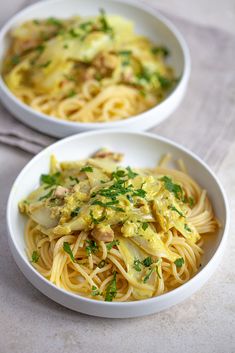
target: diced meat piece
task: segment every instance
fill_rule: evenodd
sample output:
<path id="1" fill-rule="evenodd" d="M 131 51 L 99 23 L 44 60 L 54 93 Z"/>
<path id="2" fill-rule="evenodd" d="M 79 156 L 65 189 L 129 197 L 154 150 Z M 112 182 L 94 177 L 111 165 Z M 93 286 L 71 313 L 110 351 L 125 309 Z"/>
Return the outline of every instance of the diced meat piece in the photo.
<path id="1" fill-rule="evenodd" d="M 54 192 L 54 196 L 58 198 L 64 198 L 68 192 L 69 190 L 66 188 L 62 186 L 57 186 L 57 187 Z"/>
<path id="2" fill-rule="evenodd" d="M 118 63 L 118 58 L 115 54 L 109 53 L 101 53 L 97 55 L 93 61 L 93 66 L 98 69 L 101 75 L 107 75 L 111 73 L 114 70 Z"/>
<path id="3" fill-rule="evenodd" d="M 92 231 L 92 235 L 96 240 L 100 241 L 109 242 L 113 241 L 114 237 L 114 233 L 110 226 L 111 225 L 101 225 L 102 224 L 95 226 L 95 227 Z"/>

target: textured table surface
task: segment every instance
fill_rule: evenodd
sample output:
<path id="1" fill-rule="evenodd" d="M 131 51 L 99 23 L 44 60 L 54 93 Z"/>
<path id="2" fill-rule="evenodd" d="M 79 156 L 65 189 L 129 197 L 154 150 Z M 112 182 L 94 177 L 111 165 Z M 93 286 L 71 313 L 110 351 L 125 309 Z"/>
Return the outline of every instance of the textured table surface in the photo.
<path id="1" fill-rule="evenodd" d="M 151 352 L 174 353 L 188 352 L 193 353 L 235 353 L 235 268 L 234 264 L 235 242 L 235 221 L 232 219 L 226 253 L 219 268 L 204 287 L 192 297 L 181 304 L 161 313 L 142 318 L 119 320 L 95 318 L 73 312 L 58 305 L 38 292 L 24 277 L 18 269 L 10 253 L 6 239 L 5 208 L 11 184 L 24 165 L 31 159 L 32 155 L 21 150 L 0 144 L 0 272 L 0 353 L 25 353 L 100 352 L 104 353 L 108 352 L 153 353 Z M 235 211 L 235 125 L 233 121 L 235 117 L 235 93 L 234 80 L 227 86 L 232 89 L 228 93 L 226 103 L 220 98 L 220 91 L 215 88 L 221 84 L 212 81 L 203 83 L 212 87 L 212 94 L 218 95 L 219 105 L 207 107 L 203 106 L 201 110 L 210 109 L 213 116 L 224 113 L 224 121 L 202 121 L 208 117 L 195 117 L 195 124 L 192 119 L 184 128 L 184 134 L 176 134 L 181 114 L 187 114 L 193 99 L 188 94 L 176 113 L 169 120 L 171 124 L 163 123 L 155 130 L 189 147 L 207 161 L 210 166 L 214 169 L 221 180 L 229 197 L 232 215 Z M 203 36 L 203 28 L 215 27 L 212 32 L 227 39 L 226 32 L 231 36 L 235 36 L 235 0 L 193 0 L 189 1 L 185 0 L 148 0 L 147 2 L 172 16 L 198 24 Z M 1 1 L 0 26 L 15 12 L 32 1 L 19 0 Z M 201 59 L 202 66 L 207 57 L 205 53 L 205 59 Z M 195 131 L 195 139 L 192 138 L 192 131 Z M 221 72 L 221 81 L 223 84 L 223 72 Z M 201 123 L 202 130 L 196 130 Z M 203 49 L 209 51 L 213 49 L 213 47 Z M 216 61 L 223 60 L 220 56 Z M 186 38 L 190 34 L 185 33 Z"/>

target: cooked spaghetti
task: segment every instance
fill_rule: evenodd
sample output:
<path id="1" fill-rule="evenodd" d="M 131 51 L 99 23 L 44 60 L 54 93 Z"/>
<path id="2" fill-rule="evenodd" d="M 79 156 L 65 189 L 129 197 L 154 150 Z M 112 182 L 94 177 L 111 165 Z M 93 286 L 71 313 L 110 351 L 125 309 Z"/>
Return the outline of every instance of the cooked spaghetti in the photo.
<path id="1" fill-rule="evenodd" d="M 58 162 L 53 155 L 51 161 L 50 174 L 40 175 L 41 185 L 19 204 L 20 212 L 26 214 L 29 218 L 25 232 L 26 250 L 32 265 L 46 278 L 60 288 L 90 298 L 108 301 L 130 301 L 148 298 L 168 292 L 189 280 L 199 269 L 203 252 L 203 234 L 216 232 L 218 225 L 205 191 L 185 171 L 167 168 L 168 155 L 155 169 L 135 169 L 119 166 L 121 155 L 104 149 L 99 151 L 90 159 L 73 162 Z"/>
<path id="2" fill-rule="evenodd" d="M 27 104 L 37 111 L 55 117 L 75 122 L 106 122 L 127 118 L 145 111 L 161 102 L 176 83 L 175 77 L 172 69 L 167 63 L 168 49 L 161 44 L 156 45 L 145 37 L 135 34 L 132 22 L 122 17 L 112 15 L 106 16 L 105 12 L 101 10 L 100 16 L 88 18 L 74 17 L 67 19 L 50 18 L 41 20 L 32 20 L 25 22 L 11 31 L 11 42 L 3 64 L 3 77 L 10 90 L 23 102 Z"/>

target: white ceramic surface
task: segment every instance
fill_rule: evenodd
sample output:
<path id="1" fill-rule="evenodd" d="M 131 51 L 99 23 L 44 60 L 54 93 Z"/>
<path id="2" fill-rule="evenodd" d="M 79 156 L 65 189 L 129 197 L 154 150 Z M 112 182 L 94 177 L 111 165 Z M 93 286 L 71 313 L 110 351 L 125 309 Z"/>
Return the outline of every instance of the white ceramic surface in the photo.
<path id="1" fill-rule="evenodd" d="M 135 23 L 137 33 L 145 35 L 154 42 L 166 45 L 170 50 L 169 64 L 174 68 L 177 77 L 180 77 L 179 83 L 162 103 L 142 114 L 126 119 L 113 122 L 101 123 L 77 123 L 57 119 L 35 111 L 28 106 L 17 99 L 8 88 L 0 76 L 0 98 L 2 102 L 11 113 L 22 122 L 40 131 L 56 137 L 63 137 L 83 131 L 116 128 L 131 131 L 144 131 L 158 124 L 169 116 L 177 107 L 180 103 L 185 93 L 190 73 L 190 58 L 187 46 L 181 35 L 171 22 L 160 14 L 145 5 L 133 3 L 129 0 L 124 3 L 119 1 L 107 0 L 101 0 L 98 2 L 94 0 L 51 0 L 49 1 L 44 1 L 28 7 L 20 12 L 7 22 L 0 32 L 0 63 L 9 44 L 9 33 L 12 28 L 29 19 L 34 18 L 43 18 L 51 16 L 62 18 L 71 16 L 75 14 L 80 14 L 83 16 L 98 14 L 100 8 L 104 8 L 107 13 L 118 14 L 130 19 Z"/>
<path id="2" fill-rule="evenodd" d="M 229 219 L 228 207 L 224 191 L 216 177 L 203 161 L 187 150 L 177 144 L 158 136 L 146 133 L 140 133 L 116 131 L 89 132 L 67 138 L 56 143 L 45 149 L 30 161 L 15 180 L 8 200 L 7 213 L 8 236 L 11 251 L 18 266 L 31 283 L 43 293 L 55 301 L 71 309 L 91 315 L 115 318 L 121 318 L 141 316 L 160 311 L 178 303 L 190 296 L 204 284 L 215 270 L 221 259 L 226 241 Z M 185 162 L 189 172 L 200 185 L 207 190 L 217 216 L 221 223 L 221 228 L 216 236 L 207 237 L 205 243 L 205 253 L 200 270 L 196 276 L 180 287 L 166 294 L 150 299 L 126 303 L 102 302 L 81 297 L 58 288 L 40 275 L 30 264 L 26 256 L 23 234 L 26 218 L 19 214 L 17 203 L 38 185 L 40 174 L 48 172 L 50 155 L 55 154 L 60 161 L 86 158 L 102 147 L 107 147 L 114 151 L 125 153 L 125 158 L 123 164 L 140 167 L 154 167 L 164 153 L 170 153 L 176 158 L 182 158 Z"/>

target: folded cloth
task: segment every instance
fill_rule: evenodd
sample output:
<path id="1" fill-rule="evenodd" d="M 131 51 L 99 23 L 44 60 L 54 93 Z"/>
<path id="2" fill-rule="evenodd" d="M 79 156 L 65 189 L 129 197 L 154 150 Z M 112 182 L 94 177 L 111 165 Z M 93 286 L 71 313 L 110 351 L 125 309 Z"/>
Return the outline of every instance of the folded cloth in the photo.
<path id="1" fill-rule="evenodd" d="M 192 61 L 192 71 L 187 93 L 180 106 L 172 115 L 172 117 L 151 130 L 152 131 L 181 143 L 195 151 L 215 168 L 219 165 L 235 135 L 235 119 L 233 118 L 235 113 L 234 94 L 235 70 L 234 63 L 235 39 L 230 33 L 213 28 L 197 25 L 185 20 L 165 14 L 179 29 L 189 45 Z M 0 110 L 0 142 L 18 147 L 34 154 L 38 152 L 43 148 L 56 140 L 24 125 L 14 118 L 1 105 Z"/>

